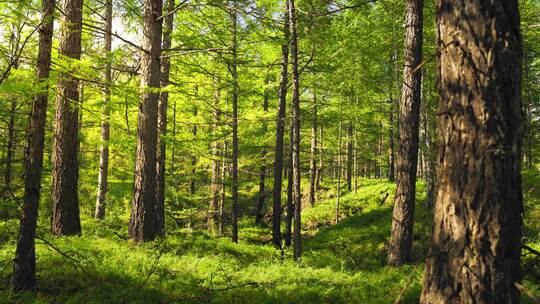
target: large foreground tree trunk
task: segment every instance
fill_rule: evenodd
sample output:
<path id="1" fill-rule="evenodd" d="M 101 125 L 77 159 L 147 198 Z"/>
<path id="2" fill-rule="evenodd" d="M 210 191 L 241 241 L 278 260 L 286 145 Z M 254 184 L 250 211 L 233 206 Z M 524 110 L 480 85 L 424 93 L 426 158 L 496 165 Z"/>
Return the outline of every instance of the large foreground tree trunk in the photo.
<path id="1" fill-rule="evenodd" d="M 440 95 L 438 123 L 439 137 L 438 184 L 435 208 L 435 222 L 430 253 L 426 261 L 422 298 L 422 303 L 519 303 L 519 293 L 515 285 L 520 281 L 520 266 L 522 197 L 520 169 L 522 122 L 520 94 L 520 67 L 521 43 L 518 4 L 516 0 L 470 1 L 439 0 L 437 20 L 439 59 L 439 85 Z"/>
<path id="2" fill-rule="evenodd" d="M 165 190 L 166 145 L 167 125 L 167 114 L 169 93 L 165 91 L 160 94 L 158 105 L 158 129 L 159 133 L 158 140 L 158 146 L 156 168 L 156 187 L 155 226 L 157 235 L 162 236 L 165 234 Z M 162 49 L 170 49 L 172 41 L 171 35 L 173 28 L 173 23 L 175 0 L 168 0 L 166 9 L 164 12 L 165 15 L 164 22 Z M 170 57 L 163 57 L 161 64 L 161 87 L 164 88 L 169 85 L 170 65 Z"/>
<path id="3" fill-rule="evenodd" d="M 57 85 L 56 109 L 53 152 L 53 159 L 52 208 L 52 217 L 51 230 L 53 235 L 72 235 L 81 233 L 78 193 L 78 132 L 79 80 L 68 73 L 63 72 L 59 74 Z M 83 0 L 64 0 L 62 9 L 63 13 L 61 34 L 58 54 L 79 61 L 81 54 L 82 10 Z"/>
<path id="4" fill-rule="evenodd" d="M 110 124 L 110 113 L 111 91 L 110 87 L 112 80 L 111 50 L 112 42 L 112 11 L 113 9 L 112 0 L 106 0 L 104 44 L 105 63 L 105 77 L 104 98 L 102 107 L 101 138 L 100 157 L 98 179 L 98 187 L 96 203 L 95 218 L 101 219 L 105 216 L 106 196 L 108 185 L 109 150 Z"/>
<path id="5" fill-rule="evenodd" d="M 158 106 L 159 93 L 155 90 L 160 87 L 160 64 L 162 33 L 162 21 L 160 17 L 162 13 L 162 0 L 144 0 L 143 33 L 143 48 L 141 66 L 141 98 L 139 108 L 135 173 L 135 183 L 128 234 L 130 239 L 139 242 L 153 240 L 157 232 L 155 228 L 156 173 L 157 128 Z"/>
<path id="6" fill-rule="evenodd" d="M 421 88 L 421 71 L 419 67 L 422 56 L 423 4 L 423 0 L 407 0 L 406 7 L 406 25 L 404 46 L 405 50 L 405 64 L 403 74 L 404 78 L 401 101 L 399 107 L 399 131 L 397 165 L 397 188 L 394 203 L 391 238 L 389 244 L 388 265 L 400 265 L 409 260 L 412 246 L 415 199 L 415 189 L 419 135 L 419 119 Z"/>
<path id="7" fill-rule="evenodd" d="M 41 185 L 41 179 L 43 163 L 43 157 L 44 137 L 46 121 L 46 113 L 48 101 L 48 87 L 47 83 L 50 71 L 54 13 L 55 7 L 55 0 L 42 0 L 42 16 L 43 20 L 39 33 L 39 46 L 37 64 L 37 78 L 45 84 L 42 91 L 34 98 L 29 125 L 29 130 L 28 148 L 25 163 L 25 184 L 23 206 L 15 256 L 13 274 L 11 278 L 11 287 L 15 290 L 34 290 L 36 285 L 35 270 L 36 266 L 35 251 L 35 240 Z"/>
<path id="8" fill-rule="evenodd" d="M 283 166 L 285 118 L 286 108 L 286 99 L 288 83 L 288 62 L 289 50 L 288 46 L 289 42 L 289 31 L 288 6 L 286 5 L 284 17 L 284 38 L 282 46 L 282 54 L 280 78 L 279 103 L 278 115 L 276 121 L 276 141 L 275 150 L 274 173 L 273 196 L 273 213 L 272 236 L 274 246 L 281 249 L 281 218 L 282 214 L 281 201 Z"/>

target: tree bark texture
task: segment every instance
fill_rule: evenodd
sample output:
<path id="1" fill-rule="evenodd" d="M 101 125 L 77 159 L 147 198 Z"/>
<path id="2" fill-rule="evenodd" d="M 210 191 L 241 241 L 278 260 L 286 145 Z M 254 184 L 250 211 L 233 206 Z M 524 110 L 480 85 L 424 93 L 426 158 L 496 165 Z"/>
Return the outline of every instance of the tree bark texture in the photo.
<path id="1" fill-rule="evenodd" d="M 156 186 L 156 168 L 158 103 L 159 95 L 156 91 L 160 86 L 160 64 L 162 33 L 162 19 L 158 18 L 162 15 L 162 0 L 144 0 L 143 27 L 143 46 L 141 66 L 141 97 L 139 107 L 135 172 L 135 183 L 128 234 L 130 239 L 138 242 L 154 240 L 156 233 L 155 224 Z"/>
<path id="2" fill-rule="evenodd" d="M 301 191 L 300 144 L 301 140 L 300 135 L 300 110 L 299 87 L 298 48 L 296 28 L 296 13 L 294 0 L 288 0 L 289 4 L 289 8 L 291 43 L 292 85 L 292 128 L 293 126 L 292 165 L 293 170 L 291 178 L 293 179 L 293 193 L 294 215 L 294 256 L 296 261 L 300 262 L 302 251 L 301 226 Z"/>
<path id="3" fill-rule="evenodd" d="M 155 227 L 157 235 L 162 236 L 165 234 L 165 208 L 166 164 L 166 146 L 167 124 L 167 116 L 169 93 L 166 91 L 162 91 L 159 97 L 158 106 L 158 138 L 156 170 L 156 186 Z M 170 49 L 172 41 L 171 34 L 173 30 L 173 21 L 174 16 L 173 11 L 175 7 L 175 0 L 168 0 L 166 9 L 164 11 L 165 16 L 162 35 L 163 39 L 162 44 L 162 49 Z M 164 56 L 161 62 L 161 87 L 165 89 L 169 84 L 170 66 L 170 57 Z"/>
<path id="4" fill-rule="evenodd" d="M 438 0 L 437 5 L 437 41 L 439 53 L 439 90 L 440 94 L 438 116 L 439 143 L 438 166 L 438 183 L 434 215 L 434 228 L 429 255 L 426 262 L 421 303 L 519 303 L 519 293 L 515 285 L 521 280 L 520 269 L 522 196 L 520 171 L 521 145 L 523 126 L 520 92 L 521 80 L 521 43 L 518 1 L 472 1 Z"/>
<path id="5" fill-rule="evenodd" d="M 78 121 L 79 93 L 79 80 L 74 76 L 62 71 L 58 76 L 57 89 L 53 152 L 52 187 L 52 216 L 51 231 L 53 235 L 73 235 L 81 233 L 78 192 L 78 135 L 79 125 Z M 58 52 L 61 57 L 65 57 L 71 60 L 79 60 L 81 55 L 82 10 L 83 0 L 64 0 L 63 5 L 62 26 Z"/>
<path id="6" fill-rule="evenodd" d="M 34 290 L 36 286 L 36 279 L 35 270 L 36 266 L 35 251 L 35 240 L 41 185 L 41 179 L 43 164 L 44 139 L 46 120 L 46 113 L 48 101 L 48 79 L 50 70 L 55 0 L 42 0 L 42 16 L 43 20 L 39 32 L 39 45 L 37 63 L 37 77 L 43 86 L 43 90 L 34 97 L 29 124 L 29 135 L 25 163 L 25 183 L 23 205 L 15 255 L 13 272 L 10 283 L 13 290 Z"/>
<path id="7" fill-rule="evenodd" d="M 397 188 L 394 203 L 391 237 L 389 245 L 388 264 L 393 265 L 401 265 L 410 259 L 413 237 L 413 228 L 415 201 L 415 189 L 419 135 L 419 120 L 421 85 L 421 71 L 418 67 L 422 59 L 423 5 L 423 0 L 406 0 L 406 26 L 404 47 L 405 51 L 404 55 L 405 63 L 403 74 L 404 79 L 401 100 L 399 107 L 399 131 L 397 165 Z"/>
<path id="8" fill-rule="evenodd" d="M 282 53 L 280 77 L 279 102 L 278 115 L 276 121 L 276 136 L 274 170 L 273 197 L 272 236 L 274 246 L 281 249 L 281 217 L 282 215 L 281 200 L 283 169 L 283 155 L 285 122 L 287 87 L 288 89 L 288 76 L 289 36 L 289 30 L 288 5 L 286 5 L 284 21 L 284 27 L 283 31 L 284 37 L 282 47 Z"/>

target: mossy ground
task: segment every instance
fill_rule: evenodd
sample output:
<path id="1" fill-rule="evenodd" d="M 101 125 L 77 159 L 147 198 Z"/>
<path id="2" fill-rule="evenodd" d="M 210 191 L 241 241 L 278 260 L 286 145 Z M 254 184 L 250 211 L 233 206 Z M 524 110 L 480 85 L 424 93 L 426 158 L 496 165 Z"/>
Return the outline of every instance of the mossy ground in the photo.
<path id="1" fill-rule="evenodd" d="M 0 302 L 14 303 L 393 303 L 403 291 L 403 303 L 416 303 L 419 299 L 423 266 L 422 260 L 427 251 L 431 217 L 423 202 L 425 197 L 423 184 L 418 182 L 414 247 L 414 262 L 398 268 L 385 266 L 386 248 L 391 226 L 392 196 L 396 185 L 382 180 L 361 179 L 357 194 L 344 191 L 341 200 L 341 221 L 335 225 L 335 191 L 321 192 L 317 205 L 303 211 L 304 239 L 303 258 L 300 264 L 293 262 L 291 249 L 287 249 L 282 253 L 270 244 L 270 228 L 256 226 L 251 216 L 246 215 L 240 222 L 240 243 L 235 245 L 226 237 L 211 236 L 194 223 L 192 228 L 185 228 L 185 223 L 169 221 L 169 233 L 165 239 L 145 244 L 134 244 L 125 240 L 128 216 L 125 206 L 117 206 L 118 210 L 109 210 L 107 219 L 100 223 L 89 216 L 90 212 L 83 212 L 83 237 L 51 238 L 46 231 L 46 217 L 41 219 L 37 251 L 38 292 L 15 295 L 6 289 L 11 269 L 17 225 L 16 220 L 4 221 L 0 227 L 0 238 L 3 242 L 0 248 Z M 526 200 L 525 239 L 529 246 L 540 249 L 540 173 L 524 172 L 524 191 Z M 524 257 L 525 287 L 540 296 L 539 258 L 528 254 Z M 245 204 L 253 202 L 250 191 L 244 193 Z M 126 194 L 121 191 L 113 194 L 122 197 Z M 522 303 L 531 303 L 524 295 Z M 390 196 L 381 204 L 387 192 Z"/>

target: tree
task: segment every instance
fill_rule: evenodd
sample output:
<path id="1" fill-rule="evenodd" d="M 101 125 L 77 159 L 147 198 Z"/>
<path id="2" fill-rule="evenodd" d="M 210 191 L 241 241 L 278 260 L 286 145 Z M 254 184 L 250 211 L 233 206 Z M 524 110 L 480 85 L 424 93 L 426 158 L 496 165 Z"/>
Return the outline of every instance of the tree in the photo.
<path id="1" fill-rule="evenodd" d="M 406 25 L 404 46 L 405 50 L 405 64 L 403 72 L 403 81 L 402 94 L 399 106 L 399 131 L 397 161 L 397 188 L 394 203 L 394 208 L 392 220 L 392 229 L 389 246 L 388 265 L 400 265 L 409 260 L 412 246 L 415 199 L 415 190 L 419 134 L 419 119 L 421 88 L 421 73 L 420 64 L 422 56 L 423 6 L 423 0 L 407 0 L 406 5 Z"/>
<path id="2" fill-rule="evenodd" d="M 71 74 L 76 71 L 62 72 L 58 77 L 57 88 L 55 125 L 54 132 L 53 159 L 52 210 L 52 217 L 51 230 L 53 235 L 73 235 L 81 233 L 78 192 L 78 149 L 79 142 L 78 138 L 79 118 L 78 112 L 79 102 L 79 81 L 76 76 Z M 82 10 L 84 0 L 64 0 L 62 10 L 61 34 L 58 52 L 61 58 L 70 61 L 79 61 L 81 54 Z"/>
<path id="3" fill-rule="evenodd" d="M 162 237 L 165 233 L 165 185 L 166 145 L 167 125 L 167 114 L 169 94 L 166 90 L 160 93 L 158 104 L 158 131 L 159 129 L 156 169 L 156 205 L 155 209 L 156 229 L 156 233 Z M 164 23 L 162 49 L 166 50 L 171 48 L 172 41 L 171 34 L 173 30 L 175 0 L 168 0 L 166 9 L 164 13 Z M 169 85 L 170 67 L 170 57 L 164 56 L 161 62 L 161 87 L 165 88 Z"/>
<path id="4" fill-rule="evenodd" d="M 156 233 L 155 229 L 156 175 L 157 127 L 159 93 L 156 91 L 160 86 L 160 64 L 162 33 L 162 0 L 144 0 L 143 31 L 143 46 L 141 66 L 141 97 L 139 107 L 134 189 L 128 233 L 131 240 L 138 241 L 145 241 L 154 240 Z"/>
<path id="5" fill-rule="evenodd" d="M 292 74 L 292 119 L 293 137 L 291 149 L 292 165 L 292 176 L 288 176 L 293 179 L 293 192 L 294 216 L 294 258 L 299 263 L 302 252 L 301 227 L 301 190 L 300 146 L 300 105 L 298 55 L 298 47 L 296 27 L 296 12 L 294 0 L 288 0 L 289 10 L 288 9 L 289 16 L 291 56 Z"/>
<path id="6" fill-rule="evenodd" d="M 286 104 L 286 99 L 288 83 L 289 32 L 289 28 L 288 3 L 285 8 L 284 19 L 284 27 L 283 31 L 284 37 L 281 48 L 281 65 L 279 91 L 279 98 L 278 115 L 276 121 L 276 136 L 274 170 L 273 197 L 273 214 L 272 237 L 274 246 L 281 249 L 281 218 L 282 214 L 281 205 L 282 180 L 283 172 L 283 155 L 285 122 Z"/>
<path id="7" fill-rule="evenodd" d="M 105 41 L 104 45 L 105 61 L 105 79 L 103 107 L 102 111 L 101 136 L 100 158 L 98 180 L 98 187 L 96 203 L 95 218 L 101 219 L 105 216 L 106 196 L 108 185 L 109 150 L 110 124 L 110 111 L 111 93 L 112 71 L 112 67 L 110 55 L 112 48 L 112 11 L 113 9 L 112 0 L 106 0 L 105 23 L 105 28 L 104 37 Z"/>
<path id="8" fill-rule="evenodd" d="M 41 179 L 43 164 L 43 153 L 46 119 L 46 113 L 48 101 L 48 79 L 50 71 L 55 4 L 55 0 L 42 0 L 42 22 L 39 34 L 39 46 L 37 62 L 37 77 L 44 89 L 34 98 L 29 124 L 28 152 L 25 161 L 25 182 L 22 215 L 20 224 L 14 263 L 13 273 L 11 279 L 11 287 L 15 290 L 34 290 L 36 285 L 35 237 L 41 188 Z"/>
<path id="9" fill-rule="evenodd" d="M 238 155 L 239 151 L 238 134 L 238 98 L 239 92 L 238 73 L 237 69 L 238 61 L 237 55 L 238 49 L 238 42 L 237 38 L 238 30 L 238 9 L 237 0 L 234 0 L 233 10 L 231 14 L 232 22 L 233 41 L 232 42 L 232 57 L 231 72 L 233 80 L 232 97 L 232 137 L 232 206 L 231 214 L 232 226 L 232 239 L 236 244 L 238 241 Z"/>
<path id="10" fill-rule="evenodd" d="M 309 167 L 310 171 L 309 190 L 309 204 L 312 208 L 315 204 L 316 184 L 316 175 L 317 168 L 316 159 L 317 137 L 317 99 L 316 92 L 314 92 L 313 95 L 312 116 L 311 131 L 310 159 Z"/>
<path id="11" fill-rule="evenodd" d="M 459 1 L 439 0 L 437 4 L 437 45 L 439 52 L 439 111 L 438 121 L 439 133 L 438 188 L 434 212 L 435 222 L 430 251 L 426 264 L 421 303 L 519 303 L 519 293 L 516 285 L 521 279 L 520 270 L 522 197 L 520 167 L 523 122 L 520 97 L 521 55 L 520 20 L 518 10 L 518 1 L 470 1 L 466 5 Z"/>

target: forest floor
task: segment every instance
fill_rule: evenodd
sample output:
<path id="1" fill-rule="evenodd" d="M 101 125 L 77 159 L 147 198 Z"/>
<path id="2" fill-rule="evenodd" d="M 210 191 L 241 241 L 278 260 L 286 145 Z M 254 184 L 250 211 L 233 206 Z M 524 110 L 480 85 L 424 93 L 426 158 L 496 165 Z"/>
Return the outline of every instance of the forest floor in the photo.
<path id="1" fill-rule="evenodd" d="M 240 244 L 233 244 L 228 237 L 213 237 L 201 229 L 175 228 L 170 226 L 167 238 L 146 244 L 138 245 L 126 242 L 128 212 L 117 218 L 110 212 L 106 220 L 99 222 L 87 215 L 82 215 L 83 237 L 51 238 L 43 227 L 37 242 L 37 259 L 38 293 L 15 295 L 5 289 L 8 283 L 15 247 L 16 221 L 0 221 L 0 302 L 13 303 L 393 303 L 399 298 L 405 303 L 417 303 L 420 295 L 423 260 L 426 253 L 431 225 L 430 213 L 424 207 L 424 185 L 419 181 L 413 252 L 414 262 L 399 268 L 385 266 L 387 240 L 390 234 L 393 192 L 396 185 L 382 180 L 360 179 L 357 195 L 349 192 L 341 198 L 342 221 L 334 225 L 335 192 L 331 190 L 322 192 L 318 205 L 303 211 L 304 238 L 302 262 L 298 264 L 293 261 L 291 248 L 282 253 L 271 245 L 270 228 L 256 226 L 250 215 L 240 221 Z M 524 172 L 524 192 L 526 200 L 524 241 L 531 247 L 540 250 L 540 173 Z M 540 258 L 531 254 L 523 256 L 525 288 L 540 297 Z M 522 295 L 522 303 L 533 303 L 527 296 Z"/>

